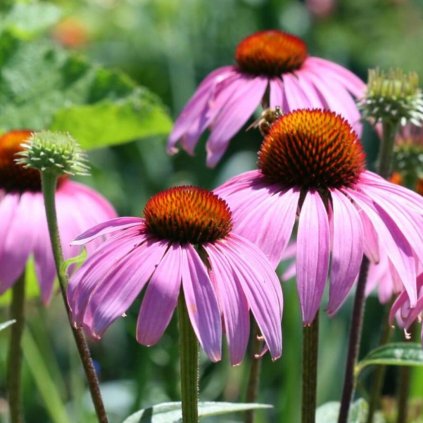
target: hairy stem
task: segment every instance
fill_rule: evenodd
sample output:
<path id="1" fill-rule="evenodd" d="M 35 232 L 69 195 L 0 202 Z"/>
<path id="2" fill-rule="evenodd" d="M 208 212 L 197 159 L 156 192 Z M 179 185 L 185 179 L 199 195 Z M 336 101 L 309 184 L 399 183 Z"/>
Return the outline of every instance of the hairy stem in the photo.
<path id="1" fill-rule="evenodd" d="M 64 262 L 57 221 L 55 202 L 55 195 L 57 180 L 57 176 L 48 172 L 41 172 L 42 186 L 47 220 L 53 254 L 59 281 L 60 288 L 68 318 L 79 354 L 84 369 L 90 392 L 99 423 L 108 423 L 107 415 L 104 406 L 99 386 L 98 380 L 86 339 L 81 329 L 74 328 L 66 294 L 66 288 L 68 281 L 64 266 Z"/>
<path id="2" fill-rule="evenodd" d="M 22 359 L 21 341 L 24 329 L 25 321 L 25 270 L 12 287 L 12 297 L 10 309 L 10 318 L 16 321 L 11 327 L 8 357 L 7 364 L 7 388 L 11 423 L 22 423 L 23 421 L 21 390 L 21 381 Z"/>
<path id="3" fill-rule="evenodd" d="M 365 257 L 364 257 L 361 264 L 359 276 L 356 289 L 349 340 L 348 351 L 344 378 L 344 382 L 338 423 L 345 423 L 347 422 L 349 410 L 355 387 L 355 382 L 354 371 L 358 356 L 362 330 L 365 302 L 365 290 L 369 265 L 369 260 Z"/>
<path id="4" fill-rule="evenodd" d="M 302 371 L 302 423 L 315 423 L 317 384 L 318 345 L 319 323 L 319 315 L 318 313 L 310 326 L 305 326 L 303 329 L 303 348 Z"/>
<path id="5" fill-rule="evenodd" d="M 259 353 L 260 354 L 262 342 L 260 339 L 260 332 L 258 327 L 256 323 L 254 323 L 253 334 L 251 357 L 251 361 L 249 377 L 248 381 L 246 397 L 246 402 L 251 403 L 255 402 L 257 398 L 260 378 L 261 364 L 261 359 L 257 357 Z M 245 415 L 245 423 L 254 423 L 254 410 L 248 410 Z"/>
<path id="6" fill-rule="evenodd" d="M 181 383 L 182 417 L 183 423 L 198 423 L 199 420 L 198 415 L 199 381 L 199 362 L 198 343 L 189 319 L 183 294 L 180 294 L 178 308 L 180 347 L 180 361 Z"/>

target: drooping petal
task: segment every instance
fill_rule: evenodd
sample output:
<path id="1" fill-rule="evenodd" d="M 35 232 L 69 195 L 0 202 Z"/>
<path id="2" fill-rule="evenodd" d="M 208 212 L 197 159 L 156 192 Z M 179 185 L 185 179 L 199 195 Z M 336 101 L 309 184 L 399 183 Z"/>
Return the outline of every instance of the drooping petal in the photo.
<path id="1" fill-rule="evenodd" d="M 278 193 L 271 196 L 267 195 L 261 200 L 256 208 L 250 196 L 245 202 L 249 206 L 247 211 L 241 215 L 235 208 L 232 208 L 235 218 L 234 231 L 240 234 L 254 243 L 264 252 L 274 267 L 276 267 L 282 259 L 284 251 L 291 237 L 296 218 L 297 208 L 300 194 L 299 190 L 294 189 L 290 189 L 285 192 Z M 260 224 L 255 224 L 255 222 L 260 222 Z"/>
<path id="2" fill-rule="evenodd" d="M 74 245 L 81 245 L 85 244 L 98 237 L 104 235 L 120 230 L 139 225 L 142 229 L 144 226 L 144 219 L 135 217 L 118 217 L 99 224 L 91 228 L 80 235 L 71 243 Z"/>
<path id="3" fill-rule="evenodd" d="M 225 67 L 219 68 L 209 74 L 200 84 L 195 93 L 188 102 L 175 122 L 173 129 L 169 137 L 167 148 L 168 154 L 175 154 L 178 150 L 176 147 L 177 141 L 189 133 L 190 142 L 184 147 L 189 148 L 189 152 L 193 154 L 193 149 L 194 139 L 198 139 L 201 133 L 204 129 L 203 121 L 207 118 L 204 116 L 208 113 L 210 105 L 214 100 L 218 85 L 234 74 L 234 69 L 231 65 Z"/>
<path id="4" fill-rule="evenodd" d="M 10 226 L 5 238 L 2 243 L 2 249 L 0 257 L 0 294 L 4 293 L 19 277 L 23 272 L 29 256 L 32 252 L 36 235 L 36 228 L 34 228 L 33 223 L 28 217 L 28 213 L 33 207 L 34 202 L 38 201 L 37 197 L 37 193 L 26 192 L 20 195 L 18 204 L 15 209 L 15 214 L 10 222 Z"/>
<path id="5" fill-rule="evenodd" d="M 410 246 L 402 234 L 392 225 L 388 228 L 386 224 L 386 216 L 382 219 L 380 215 L 380 210 L 378 214 L 374 207 L 368 204 L 370 200 L 360 192 L 349 190 L 349 194 L 354 200 L 361 210 L 361 213 L 365 213 L 371 222 L 378 235 L 379 243 L 384 249 L 388 257 L 403 285 L 410 297 L 410 301 L 413 307 L 417 300 L 417 290 L 415 282 L 416 278 L 416 263 Z"/>
<path id="6" fill-rule="evenodd" d="M 312 105 L 304 92 L 298 82 L 297 77 L 293 74 L 286 73 L 283 77 L 286 100 L 288 104 L 289 111 L 292 111 L 296 109 L 301 109 L 308 108 L 312 107 Z"/>
<path id="7" fill-rule="evenodd" d="M 207 270 L 194 248 L 189 243 L 182 251 L 182 282 L 187 310 L 193 329 L 201 346 L 211 361 L 215 362 L 221 360 L 221 339 L 222 335 L 221 320 L 221 314 L 218 304 L 215 291 L 208 275 Z"/>
<path id="8" fill-rule="evenodd" d="M 266 89 L 268 82 L 266 78 L 257 77 L 255 78 L 244 78 L 240 80 L 236 91 L 230 100 L 223 104 L 220 111 L 211 124 L 211 133 L 206 145 L 207 153 L 207 166 L 212 167 L 220 160 L 227 148 L 230 138 L 237 132 L 253 113 L 260 103 Z"/>
<path id="9" fill-rule="evenodd" d="M 232 234 L 225 241 L 225 248 L 221 248 L 222 253 L 230 248 L 231 254 L 226 256 L 227 259 L 232 261 L 231 265 L 236 271 L 234 274 L 246 297 L 252 313 L 256 321 L 271 355 L 274 360 L 280 357 L 282 350 L 282 342 L 281 321 L 283 310 L 283 298 L 280 283 L 268 260 L 255 245 L 242 237 Z"/>
<path id="10" fill-rule="evenodd" d="M 361 221 L 357 211 L 351 202 L 342 192 L 335 190 L 331 190 L 332 204 L 333 213 L 332 216 L 333 232 L 332 241 L 332 254 L 330 276 L 330 284 L 328 314 L 333 315 L 340 307 L 350 291 L 359 272 L 361 263 L 363 256 L 363 231 Z"/>
<path id="11" fill-rule="evenodd" d="M 151 278 L 145 293 L 138 318 L 137 325 L 137 341 L 141 344 L 149 346 L 158 342 L 169 323 L 176 307 L 178 300 L 181 283 L 181 246 L 178 244 L 171 244 L 165 255 L 157 268 Z"/>
<path id="12" fill-rule="evenodd" d="M 89 329 L 92 336 L 96 338 L 101 337 L 109 325 L 116 319 L 124 314 L 124 313 L 132 304 L 159 265 L 168 246 L 167 242 L 163 241 L 148 241 L 127 254 L 118 262 L 113 265 L 103 281 L 98 281 L 99 285 L 91 295 L 83 319 L 83 326 Z"/>
<path id="13" fill-rule="evenodd" d="M 272 78 L 269 83 L 270 93 L 270 102 L 269 107 L 273 108 L 280 107 L 283 113 L 287 113 L 289 111 L 288 107 L 287 100 L 284 88 L 284 83 L 280 77 Z"/>
<path id="14" fill-rule="evenodd" d="M 228 250 L 217 242 L 214 244 L 207 244 L 204 247 L 207 252 L 211 267 L 211 278 L 215 286 L 219 304 L 223 314 L 223 318 L 229 350 L 231 364 L 236 365 L 240 363 L 244 357 L 248 341 L 250 327 L 248 302 L 234 274 L 234 270 L 228 258 Z"/>
<path id="15" fill-rule="evenodd" d="M 330 233 L 327 212 L 320 196 L 317 192 L 309 191 L 306 196 L 300 212 L 297 241 L 297 273 L 298 291 L 301 305 L 303 324 L 310 325 L 313 321 L 319 308 L 323 293 L 328 272 L 329 260 L 329 249 Z"/>
<path id="16" fill-rule="evenodd" d="M 16 211 L 19 205 L 20 194 L 13 194 L 9 193 L 4 195 L 0 201 L 0 255 L 1 257 L 4 247 L 4 245 L 11 227 L 12 222 L 16 214 Z"/>

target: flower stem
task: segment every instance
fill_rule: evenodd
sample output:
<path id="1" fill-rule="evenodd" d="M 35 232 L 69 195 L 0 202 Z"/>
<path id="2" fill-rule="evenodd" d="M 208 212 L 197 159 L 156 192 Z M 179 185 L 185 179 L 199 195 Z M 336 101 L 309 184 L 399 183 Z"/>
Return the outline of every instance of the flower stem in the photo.
<path id="1" fill-rule="evenodd" d="M 391 176 L 391 172 L 393 159 L 393 154 L 395 138 L 396 132 L 397 132 L 398 124 L 386 120 L 383 124 L 383 136 L 381 144 L 379 153 L 378 170 L 378 174 L 384 178 L 388 178 Z"/>
<path id="2" fill-rule="evenodd" d="M 410 390 L 410 375 L 411 367 L 401 366 L 399 369 L 399 379 L 397 389 L 398 391 L 397 396 L 398 400 L 397 407 L 397 418 L 396 423 L 407 423 L 408 407 L 408 401 Z"/>
<path id="3" fill-rule="evenodd" d="M 10 423 L 23 423 L 21 392 L 21 380 L 22 358 L 21 340 L 23 333 L 25 321 L 25 270 L 12 287 L 12 297 L 10 309 L 10 318 L 17 321 L 11 326 L 11 330 L 9 346 L 9 352 L 7 364 L 7 385 L 10 414 Z"/>
<path id="4" fill-rule="evenodd" d="M 182 423 L 198 423 L 199 420 L 198 415 L 199 381 L 199 362 L 198 345 L 197 340 L 189 319 L 183 294 L 181 293 L 179 297 L 178 311 L 180 346 L 180 362 L 181 384 L 182 414 Z"/>
<path id="5" fill-rule="evenodd" d="M 386 371 L 386 366 L 380 366 L 376 366 L 370 395 L 368 412 L 367 419 L 366 423 L 372 423 L 373 421 L 374 414 L 378 405 L 379 405 L 381 392 Z M 382 346 L 388 343 L 392 333 L 392 328 L 389 322 L 389 312 L 392 305 L 392 301 L 384 306 L 384 314 L 382 334 L 379 342 L 379 346 Z"/>
<path id="6" fill-rule="evenodd" d="M 318 347 L 319 319 L 318 312 L 310 326 L 305 326 L 303 329 L 303 344 L 302 375 L 302 423 L 315 423 L 316 403 L 317 381 Z"/>
<path id="7" fill-rule="evenodd" d="M 246 399 L 246 403 L 254 403 L 257 398 L 260 377 L 261 365 L 261 359 L 257 357 L 261 350 L 262 341 L 260 339 L 260 332 L 256 322 L 254 322 L 253 336 L 252 345 L 252 354 L 251 361 L 250 370 L 247 388 Z M 245 423 L 253 423 L 254 419 L 254 411 L 252 410 L 246 412 L 245 417 Z"/>
<path id="8" fill-rule="evenodd" d="M 349 341 L 347 358 L 345 370 L 344 382 L 338 423 L 346 423 L 347 421 L 349 410 L 355 387 L 355 382 L 354 371 L 359 351 L 364 313 L 365 299 L 365 290 L 369 265 L 369 260 L 364 256 L 361 265 L 356 290 L 352 318 Z"/>
<path id="9" fill-rule="evenodd" d="M 89 388 L 99 423 L 109 423 L 101 395 L 99 384 L 86 339 L 81 329 L 73 327 L 71 314 L 66 295 L 67 277 L 64 266 L 64 262 L 57 221 L 55 202 L 55 195 L 57 180 L 57 176 L 47 171 L 41 173 L 42 186 L 48 227 L 50 235 L 51 244 L 61 292 L 69 321 L 86 376 Z"/>

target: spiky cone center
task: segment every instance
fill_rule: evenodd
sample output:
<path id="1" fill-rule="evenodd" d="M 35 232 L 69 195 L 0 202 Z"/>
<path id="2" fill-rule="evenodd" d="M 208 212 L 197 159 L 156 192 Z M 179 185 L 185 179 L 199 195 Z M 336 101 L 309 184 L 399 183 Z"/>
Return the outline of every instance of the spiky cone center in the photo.
<path id="1" fill-rule="evenodd" d="M 232 215 L 227 203 L 214 194 L 204 189 L 191 186 L 181 186 L 168 189 L 157 194 L 148 201 L 144 209 L 147 232 L 159 238 L 183 244 L 188 243 L 199 245 L 215 241 L 226 237 L 232 229 Z"/>
<path id="2" fill-rule="evenodd" d="M 26 168 L 21 164 L 16 163 L 17 154 L 21 153 L 24 149 L 21 145 L 29 140 L 33 133 L 32 131 L 23 129 L 18 129 L 7 132 L 0 137 L 0 188 L 8 192 L 16 192 L 20 193 L 27 192 L 41 192 L 41 179 L 39 171 L 35 169 Z M 59 183 L 63 180 L 62 178 Z"/>
<path id="3" fill-rule="evenodd" d="M 404 125 L 409 121 L 419 126 L 423 121 L 423 95 L 419 87 L 419 79 L 417 73 L 413 72 L 407 74 L 399 69 L 391 69 L 385 72 L 378 69 L 369 69 L 367 91 L 365 96 L 358 104 L 363 113 L 364 117 L 376 121 L 390 121 L 394 123 L 399 122 Z"/>
<path id="4" fill-rule="evenodd" d="M 41 131 L 32 134 L 30 138 L 22 145 L 23 149 L 18 155 L 17 162 L 27 168 L 32 168 L 37 169 L 42 172 L 49 172 L 57 176 L 64 175 L 88 175 L 88 170 L 87 161 L 84 153 L 81 149 L 79 145 L 70 134 L 50 131 Z"/>
<path id="5" fill-rule="evenodd" d="M 290 188 L 294 187 L 304 190 L 315 189 L 321 191 L 326 191 L 332 188 L 350 187 L 355 184 L 364 168 L 364 153 L 358 138 L 347 121 L 335 113 L 318 109 L 311 110 L 297 110 L 283 116 L 276 121 L 263 141 L 259 154 L 258 165 L 264 175 L 270 182 L 279 184 L 284 188 Z"/>
<path id="6" fill-rule="evenodd" d="M 235 57 L 237 63 L 240 70 L 245 73 L 255 75 L 262 75 L 270 77 L 280 76 L 284 73 L 291 72 L 300 68 L 306 59 L 308 54 L 306 44 L 299 38 L 293 35 L 277 30 L 268 30 L 254 33 L 240 42 L 237 47 Z"/>

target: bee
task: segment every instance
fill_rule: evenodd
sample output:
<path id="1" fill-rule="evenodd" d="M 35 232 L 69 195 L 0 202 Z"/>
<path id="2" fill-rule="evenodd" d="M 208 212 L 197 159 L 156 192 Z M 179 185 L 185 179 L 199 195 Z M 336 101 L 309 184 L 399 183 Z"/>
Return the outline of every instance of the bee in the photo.
<path id="1" fill-rule="evenodd" d="M 252 123 L 247 129 L 248 130 L 254 128 L 258 128 L 263 137 L 267 135 L 272 125 L 278 118 L 282 116 L 282 112 L 281 107 L 277 106 L 274 108 L 268 108 L 263 110 L 259 118 Z"/>

